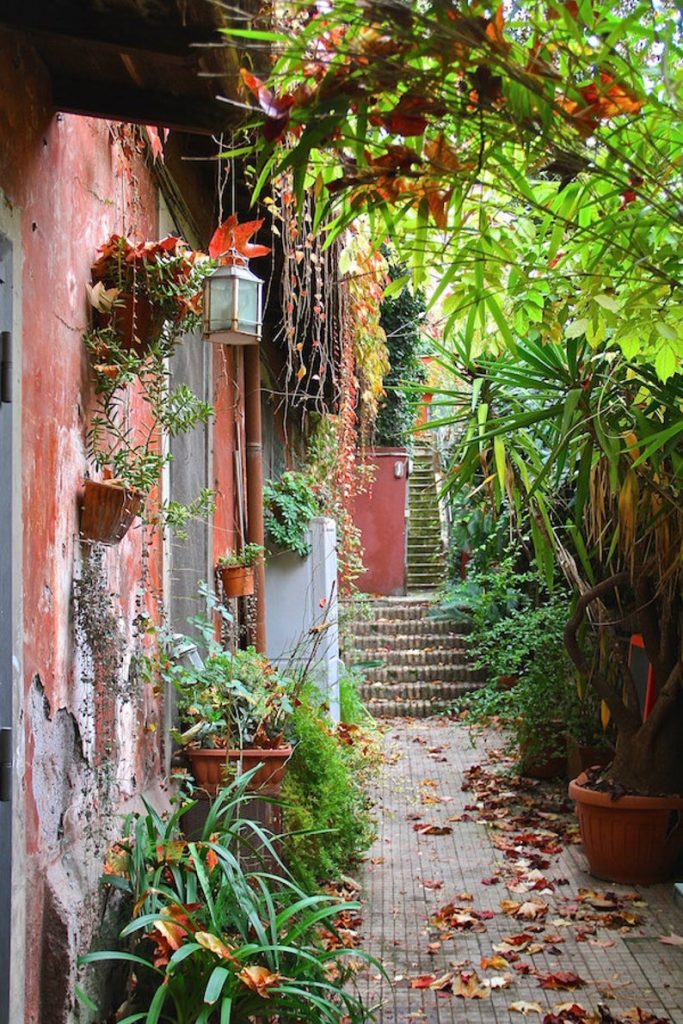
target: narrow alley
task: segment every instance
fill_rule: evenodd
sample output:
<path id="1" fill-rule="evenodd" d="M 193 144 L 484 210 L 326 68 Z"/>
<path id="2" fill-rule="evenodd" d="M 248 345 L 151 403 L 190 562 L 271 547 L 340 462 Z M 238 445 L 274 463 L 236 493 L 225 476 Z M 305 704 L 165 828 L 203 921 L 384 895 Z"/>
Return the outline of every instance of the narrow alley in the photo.
<path id="1" fill-rule="evenodd" d="M 576 1004 L 596 1014 L 600 1003 L 616 1016 L 637 1007 L 644 1011 L 626 1020 L 683 1022 L 683 912 L 675 905 L 671 883 L 637 889 L 594 880 L 587 872 L 564 783 L 541 783 L 509 774 L 510 762 L 500 753 L 500 740 L 494 733 L 473 747 L 468 730 L 445 719 L 392 720 L 384 737 L 385 761 L 375 791 L 379 833 L 363 867 L 363 944 L 385 967 L 387 979 L 372 969 L 365 975 L 369 1003 L 381 1003 L 380 1024 L 465 1022 L 471 1024 L 533 1020 Z"/>

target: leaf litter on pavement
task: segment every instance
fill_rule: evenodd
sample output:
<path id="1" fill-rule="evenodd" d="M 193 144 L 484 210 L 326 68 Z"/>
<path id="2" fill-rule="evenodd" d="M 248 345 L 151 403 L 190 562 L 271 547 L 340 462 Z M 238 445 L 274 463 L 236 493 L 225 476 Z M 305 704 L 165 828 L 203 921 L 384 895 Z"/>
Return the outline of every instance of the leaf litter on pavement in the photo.
<path id="1" fill-rule="evenodd" d="M 469 1000 L 490 998 L 492 991 L 508 989 L 516 976 L 531 975 L 546 992 L 571 993 L 590 984 L 572 970 L 542 971 L 521 959 L 541 953 L 563 956 L 564 930 L 571 929 L 574 939 L 608 950 L 616 940 L 599 936 L 599 928 L 626 934 L 641 923 L 640 909 L 647 906 L 638 893 L 617 893 L 610 890 L 579 888 L 575 894 L 563 894 L 570 880 L 546 875 L 566 846 L 579 843 L 578 827 L 563 785 L 558 786 L 508 774 L 511 762 L 498 750 L 489 751 L 489 763 L 479 763 L 466 770 L 461 789 L 469 796 L 462 813 L 447 815 L 448 824 L 474 820 L 486 826 L 493 846 L 504 858 L 480 884 L 487 886 L 503 884 L 515 898 L 500 899 L 500 913 L 523 925 L 523 931 L 504 936 L 492 946 L 491 956 L 481 956 L 481 968 L 500 972 L 495 976 L 481 978 L 466 959 L 441 975 L 430 973 L 407 979 L 411 988 L 434 991 L 441 997 L 454 996 Z M 619 1013 L 602 1004 L 590 1010 L 575 1002 L 558 1003 L 549 1013 L 536 1000 L 512 1000 L 506 1007 L 512 1013 L 542 1016 L 542 1024 L 672 1024 L 668 1021 L 638 1007 Z M 462 893 L 429 915 L 426 950 L 430 958 L 443 951 L 443 944 L 461 933 L 486 932 L 486 922 L 499 915 L 472 906 L 473 894 Z M 452 796 L 439 794 L 436 780 L 429 778 L 420 783 L 420 803 L 433 807 L 451 802 Z M 420 814 L 408 815 L 418 836 L 446 836 L 454 830 L 436 822 L 422 824 Z M 683 939 L 673 933 L 658 938 L 664 944 L 683 945 Z M 429 747 L 427 753 L 435 761 L 445 751 L 444 747 Z M 616 987 L 607 982 L 598 990 L 607 996 Z M 441 885 L 422 880 L 424 888 L 442 889 Z M 427 745 L 420 736 L 414 741 Z"/>

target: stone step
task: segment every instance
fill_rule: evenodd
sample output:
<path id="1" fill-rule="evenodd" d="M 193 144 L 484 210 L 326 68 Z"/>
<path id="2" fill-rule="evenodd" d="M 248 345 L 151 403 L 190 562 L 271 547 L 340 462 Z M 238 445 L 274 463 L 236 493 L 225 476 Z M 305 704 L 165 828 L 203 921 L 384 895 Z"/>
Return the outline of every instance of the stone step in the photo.
<path id="1" fill-rule="evenodd" d="M 363 637 L 380 635 L 392 638 L 399 635 L 406 635 L 406 620 L 398 619 L 384 619 L 372 621 L 360 621 L 354 624 L 349 630 L 351 634 L 359 638 Z M 464 624 L 427 619 L 423 619 L 411 622 L 410 635 L 417 637 L 429 637 L 462 636 L 470 632 Z"/>
<path id="2" fill-rule="evenodd" d="M 466 651 L 439 648 L 431 650 L 386 650 L 380 649 L 373 652 L 354 652 L 354 661 L 381 661 L 382 665 L 376 668 L 384 668 L 393 671 L 397 669 L 422 668 L 435 670 L 444 666 L 457 666 L 464 670 L 470 668 L 471 662 Z M 377 669 L 367 669 L 366 672 L 373 672 Z M 434 670 L 434 677 L 439 678 L 438 674 Z"/>
<path id="3" fill-rule="evenodd" d="M 485 680 L 485 673 L 467 666 L 442 664 L 443 665 L 416 665 L 401 667 L 390 667 L 370 669 L 363 672 L 367 684 L 374 683 L 381 683 L 403 689 L 407 684 L 424 682 L 429 684 L 442 683 L 451 683 L 474 686 L 479 685 Z"/>
<path id="4" fill-rule="evenodd" d="M 368 702 L 367 707 L 371 714 L 378 719 L 405 718 L 426 718 L 443 712 L 446 708 L 448 702 L 423 700 L 379 700 Z"/>
<path id="5" fill-rule="evenodd" d="M 443 705 L 452 703 L 459 697 L 471 691 L 475 688 L 472 684 L 442 683 L 431 683 L 425 681 L 405 684 L 399 691 L 394 687 L 384 684 L 365 684 L 360 687 L 360 698 L 369 705 L 376 700 L 388 701 L 411 700 L 437 700 Z"/>
<path id="6" fill-rule="evenodd" d="M 441 652 L 445 655 L 444 662 L 450 654 L 467 653 L 468 643 L 466 637 L 457 635 L 450 637 L 437 634 L 430 635 L 426 634 L 418 635 L 406 633 L 388 637 L 382 635 L 358 637 L 354 640 L 353 649 L 364 656 L 371 657 L 380 657 L 396 653 L 412 657 L 421 654 L 437 654 Z"/>

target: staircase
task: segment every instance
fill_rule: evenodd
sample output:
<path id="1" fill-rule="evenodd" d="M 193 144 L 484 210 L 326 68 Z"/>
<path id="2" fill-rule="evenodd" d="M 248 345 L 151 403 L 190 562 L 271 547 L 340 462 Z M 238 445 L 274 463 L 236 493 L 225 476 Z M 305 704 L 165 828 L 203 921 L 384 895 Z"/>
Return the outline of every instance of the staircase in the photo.
<path id="1" fill-rule="evenodd" d="M 436 590 L 443 584 L 445 576 L 445 564 L 433 461 L 431 449 L 425 447 L 416 449 L 413 456 L 409 487 L 408 547 L 407 566 L 407 590 L 409 594 L 425 593 Z"/>
<path id="2" fill-rule="evenodd" d="M 482 674 L 471 667 L 467 658 L 465 628 L 452 623 L 431 620 L 426 616 L 431 604 L 428 600 L 413 598 L 378 598 L 366 607 L 367 615 L 348 624 L 347 629 L 353 640 L 353 652 L 345 651 L 347 663 L 381 659 L 382 666 L 362 671 L 365 678 L 360 690 L 362 699 L 375 717 L 424 717 L 441 712 L 451 704 L 454 698 L 480 685 Z"/>

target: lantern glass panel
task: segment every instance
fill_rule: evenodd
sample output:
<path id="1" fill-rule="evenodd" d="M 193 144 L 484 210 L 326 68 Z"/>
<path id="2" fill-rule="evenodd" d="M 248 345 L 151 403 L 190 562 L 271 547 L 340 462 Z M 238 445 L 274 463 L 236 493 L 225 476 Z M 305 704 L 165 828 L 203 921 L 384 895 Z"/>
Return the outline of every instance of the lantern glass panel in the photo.
<path id="1" fill-rule="evenodd" d="M 260 281 L 241 279 L 238 286 L 238 331 L 250 334 L 256 334 L 260 319 L 259 312 L 259 303 Z"/>
<path id="2" fill-rule="evenodd" d="M 234 304 L 235 282 L 232 277 L 222 276 L 217 276 L 209 279 L 210 297 L 210 311 L 209 328 L 210 332 L 232 329 Z"/>

